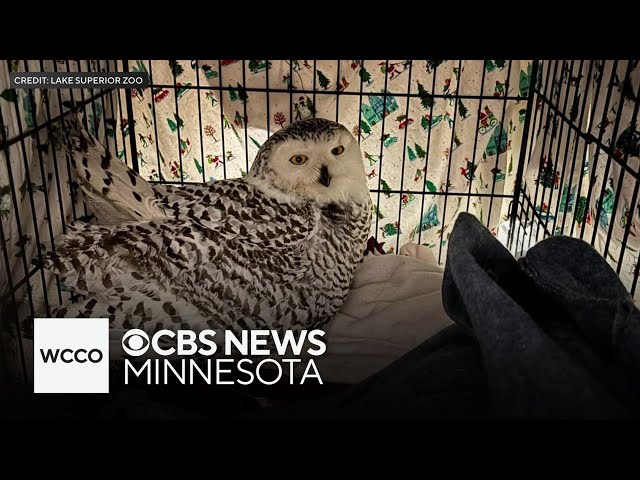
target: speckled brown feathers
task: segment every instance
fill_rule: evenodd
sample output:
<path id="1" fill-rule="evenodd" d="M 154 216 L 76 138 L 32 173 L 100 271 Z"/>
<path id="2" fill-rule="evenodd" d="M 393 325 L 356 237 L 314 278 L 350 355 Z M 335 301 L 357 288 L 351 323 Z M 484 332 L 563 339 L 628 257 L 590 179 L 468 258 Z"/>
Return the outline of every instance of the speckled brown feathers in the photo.
<path id="1" fill-rule="evenodd" d="M 109 317 L 113 328 L 141 328 L 151 333 L 161 328 L 178 329 L 313 328 L 329 321 L 344 302 L 367 238 L 371 216 L 370 204 L 349 203 L 320 205 L 310 202 L 281 203 L 239 178 L 177 188 L 166 186 L 153 187 L 129 170 L 123 163 L 105 154 L 100 146 L 84 132 L 73 144 L 74 158 L 87 158 L 85 179 L 81 184 L 84 192 L 96 196 L 95 204 L 108 206 L 114 197 L 127 208 L 117 213 L 127 221 L 70 225 L 56 252 L 50 255 L 46 266 L 60 274 L 65 287 L 81 299 L 60 307 L 53 315 L 62 317 Z M 98 187 L 93 178 L 113 180 L 99 187 L 109 188 L 107 195 L 97 196 Z M 118 175 L 110 174 L 117 167 Z"/>

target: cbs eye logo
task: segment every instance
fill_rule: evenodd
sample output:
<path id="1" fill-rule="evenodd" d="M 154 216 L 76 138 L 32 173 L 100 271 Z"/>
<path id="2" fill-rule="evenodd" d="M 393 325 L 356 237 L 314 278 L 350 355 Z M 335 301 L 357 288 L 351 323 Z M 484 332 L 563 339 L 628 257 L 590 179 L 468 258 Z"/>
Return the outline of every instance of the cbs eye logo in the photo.
<path id="1" fill-rule="evenodd" d="M 147 352 L 150 342 L 148 335 L 142 329 L 129 330 L 122 338 L 122 347 L 127 354 L 135 357 L 143 355 Z"/>

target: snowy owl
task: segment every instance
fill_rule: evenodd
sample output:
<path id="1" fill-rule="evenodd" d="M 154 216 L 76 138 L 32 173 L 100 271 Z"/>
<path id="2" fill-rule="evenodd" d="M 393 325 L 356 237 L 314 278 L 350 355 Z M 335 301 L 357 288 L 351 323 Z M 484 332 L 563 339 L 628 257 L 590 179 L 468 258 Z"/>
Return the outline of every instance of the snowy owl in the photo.
<path id="1" fill-rule="evenodd" d="M 365 249 L 372 215 L 371 201 L 359 145 L 346 127 L 325 119 L 308 119 L 291 124 L 274 134 L 262 145 L 246 177 L 178 187 L 149 184 L 119 160 L 114 158 L 74 119 L 66 123 L 66 140 L 78 181 L 90 207 L 97 217 L 97 224 L 73 223 L 47 261 L 47 267 L 59 274 L 64 285 L 78 300 L 58 307 L 52 317 L 109 317 L 112 329 L 140 328 L 151 334 L 159 329 L 226 330 L 258 329 L 293 330 L 318 328 L 330 320 L 344 303 L 357 266 Z"/>

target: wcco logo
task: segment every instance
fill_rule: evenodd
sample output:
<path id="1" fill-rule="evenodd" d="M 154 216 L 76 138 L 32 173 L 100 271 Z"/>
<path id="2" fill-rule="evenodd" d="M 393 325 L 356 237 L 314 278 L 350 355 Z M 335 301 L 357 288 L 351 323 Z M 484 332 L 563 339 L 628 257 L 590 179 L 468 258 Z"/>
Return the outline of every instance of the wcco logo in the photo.
<path id="1" fill-rule="evenodd" d="M 75 351 L 70 349 L 66 349 L 62 350 L 58 349 L 53 350 L 49 349 L 48 351 L 40 350 L 44 362 L 47 363 L 49 362 L 54 363 L 59 360 L 65 363 L 70 363 L 75 362 L 80 363 L 84 363 L 88 361 L 92 363 L 98 363 L 103 360 L 103 355 L 101 351 L 97 349 L 93 349 L 88 351 L 85 349 L 79 349 Z"/>
<path id="2" fill-rule="evenodd" d="M 109 393 L 109 328 L 108 319 L 80 318 L 76 319 L 62 318 L 35 318 L 34 323 L 34 393 Z"/>

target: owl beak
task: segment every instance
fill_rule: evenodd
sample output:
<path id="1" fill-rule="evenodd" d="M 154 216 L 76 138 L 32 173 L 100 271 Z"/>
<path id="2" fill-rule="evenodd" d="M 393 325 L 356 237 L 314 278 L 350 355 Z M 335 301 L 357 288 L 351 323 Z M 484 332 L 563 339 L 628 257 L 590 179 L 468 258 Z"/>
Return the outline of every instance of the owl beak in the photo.
<path id="1" fill-rule="evenodd" d="M 319 183 L 320 183 L 326 187 L 329 187 L 331 182 L 331 177 L 329 173 L 328 167 L 324 164 L 321 168 L 320 172 Z"/>

